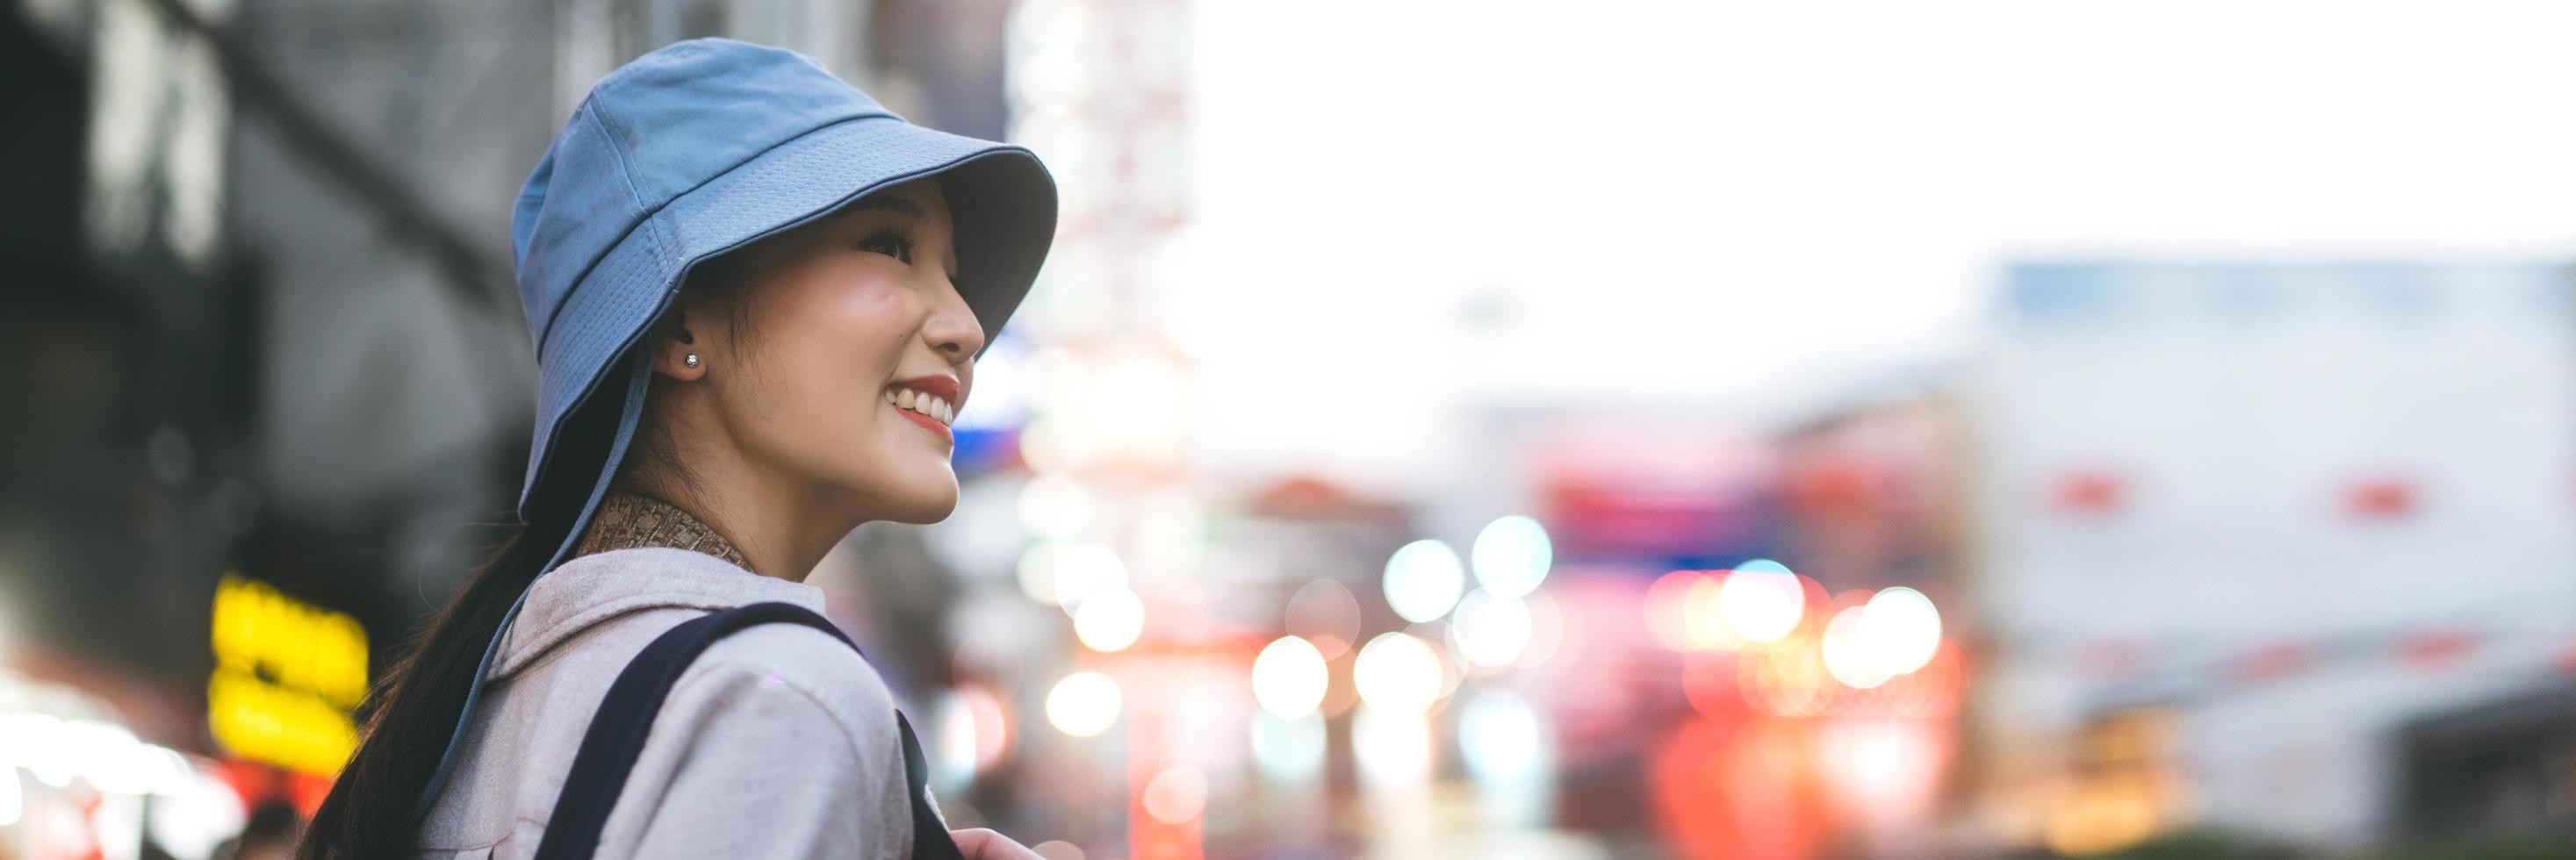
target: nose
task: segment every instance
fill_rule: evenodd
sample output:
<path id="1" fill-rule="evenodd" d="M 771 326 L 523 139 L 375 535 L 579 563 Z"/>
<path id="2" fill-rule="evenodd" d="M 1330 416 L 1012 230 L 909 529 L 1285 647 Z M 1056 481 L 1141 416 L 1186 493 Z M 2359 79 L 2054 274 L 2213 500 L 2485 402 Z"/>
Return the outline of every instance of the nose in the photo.
<path id="1" fill-rule="evenodd" d="M 950 289 L 939 291 L 940 299 L 921 329 L 926 342 L 952 364 L 968 362 L 983 349 L 986 336 L 972 309 L 953 285 Z"/>

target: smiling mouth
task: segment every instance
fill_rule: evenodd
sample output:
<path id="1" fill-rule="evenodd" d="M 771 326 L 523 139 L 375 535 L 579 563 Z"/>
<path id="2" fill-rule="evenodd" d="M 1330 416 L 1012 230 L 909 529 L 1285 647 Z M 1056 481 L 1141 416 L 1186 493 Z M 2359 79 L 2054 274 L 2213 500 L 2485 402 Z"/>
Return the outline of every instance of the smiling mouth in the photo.
<path id="1" fill-rule="evenodd" d="M 955 406 L 946 398 L 924 391 L 898 386 L 888 390 L 883 397 L 884 401 L 909 420 L 953 441 L 953 432 L 949 427 L 955 417 Z"/>

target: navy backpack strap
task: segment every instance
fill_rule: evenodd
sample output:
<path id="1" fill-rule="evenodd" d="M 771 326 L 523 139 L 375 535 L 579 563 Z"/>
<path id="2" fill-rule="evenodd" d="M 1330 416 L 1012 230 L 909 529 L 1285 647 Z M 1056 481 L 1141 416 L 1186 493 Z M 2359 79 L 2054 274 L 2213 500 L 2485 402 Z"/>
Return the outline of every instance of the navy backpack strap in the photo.
<path id="1" fill-rule="evenodd" d="M 857 646 L 835 626 L 816 613 L 792 604 L 771 602 L 745 606 L 704 616 L 678 625 L 646 646 L 617 677 L 587 730 L 536 853 L 537 860 L 584 860 L 595 854 L 606 820 L 647 740 L 654 717 L 679 677 L 699 654 L 726 635 L 754 626 L 776 623 L 797 624 L 822 631 L 856 650 Z M 927 787 L 927 763 L 911 726 L 897 712 L 915 833 L 911 856 L 925 860 L 957 860 L 962 857 L 932 803 Z"/>

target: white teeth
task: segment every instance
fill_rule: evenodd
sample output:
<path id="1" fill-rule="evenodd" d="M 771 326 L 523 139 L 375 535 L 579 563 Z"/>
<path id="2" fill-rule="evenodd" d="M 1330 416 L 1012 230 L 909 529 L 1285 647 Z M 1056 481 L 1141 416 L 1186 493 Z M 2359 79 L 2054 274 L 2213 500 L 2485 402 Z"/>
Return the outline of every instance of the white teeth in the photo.
<path id="1" fill-rule="evenodd" d="M 937 420 L 944 425 L 952 424 L 956 408 L 947 401 L 935 395 L 906 388 L 891 390 L 886 396 L 888 402 L 900 408 L 909 410 Z"/>

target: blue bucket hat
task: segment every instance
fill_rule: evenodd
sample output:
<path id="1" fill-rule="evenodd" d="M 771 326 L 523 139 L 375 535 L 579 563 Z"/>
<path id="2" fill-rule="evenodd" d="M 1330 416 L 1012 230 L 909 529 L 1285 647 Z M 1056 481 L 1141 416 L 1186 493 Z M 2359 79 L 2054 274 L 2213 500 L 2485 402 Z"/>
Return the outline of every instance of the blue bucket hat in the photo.
<path id="1" fill-rule="evenodd" d="M 1056 188 L 1042 165 L 1027 149 L 913 126 L 809 59 L 789 51 L 724 39 L 697 39 L 645 54 L 599 80 L 532 171 L 517 200 L 512 226 L 517 278 L 540 370 L 535 435 L 517 509 L 526 520 L 539 501 L 582 505 L 547 568 L 563 562 L 603 497 L 639 421 L 651 363 L 639 346 L 695 264 L 751 242 L 809 222 L 881 188 L 938 176 L 953 216 L 965 299 L 990 340 L 1026 295 L 1051 242 L 1057 213 Z M 418 803 L 425 814 L 447 776 L 494 651 L 488 646 L 446 753 Z M 567 455 L 567 436 L 615 414 L 604 463 Z"/>
<path id="2" fill-rule="evenodd" d="M 656 50 L 609 74 L 596 85 L 529 177 L 518 199 L 512 227 L 518 280 L 541 372 L 535 438 L 520 497 L 523 518 L 550 470 L 564 424 L 668 305 L 689 269 L 702 260 L 816 218 L 877 189 L 939 175 L 956 221 L 965 298 L 988 336 L 997 332 L 1028 291 L 1051 240 L 1056 214 L 1055 186 L 1043 167 L 1026 149 L 913 126 L 809 59 L 786 50 L 721 39 L 698 39 Z M 620 422 L 619 435 L 632 432 L 632 416 Z"/>

